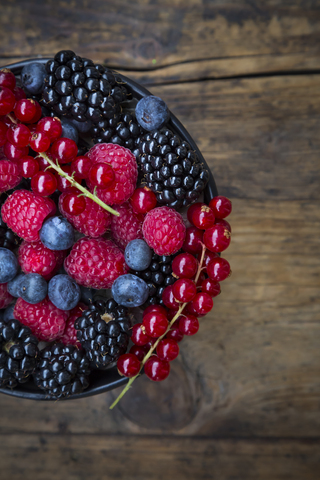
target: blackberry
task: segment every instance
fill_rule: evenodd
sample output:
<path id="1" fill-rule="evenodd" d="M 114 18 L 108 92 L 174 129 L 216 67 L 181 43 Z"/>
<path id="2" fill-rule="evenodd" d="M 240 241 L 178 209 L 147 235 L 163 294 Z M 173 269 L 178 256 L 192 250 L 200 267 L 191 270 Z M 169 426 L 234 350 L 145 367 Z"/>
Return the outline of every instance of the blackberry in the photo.
<path id="1" fill-rule="evenodd" d="M 96 143 L 114 143 L 126 147 L 135 153 L 135 149 L 139 153 L 137 144 L 144 131 L 139 125 L 133 115 L 129 113 L 124 113 L 113 119 L 104 119 L 92 127 L 91 132 L 92 136 Z"/>
<path id="2" fill-rule="evenodd" d="M 75 322 L 75 328 L 77 331 L 77 337 L 86 351 L 86 354 L 93 366 L 100 369 L 104 369 L 109 365 L 117 360 L 127 349 L 132 326 L 130 317 L 129 317 L 127 308 L 119 305 L 114 299 L 104 301 L 95 301 Z"/>
<path id="3" fill-rule="evenodd" d="M 56 343 L 46 347 L 39 352 L 39 362 L 34 375 L 34 379 L 37 386 L 46 392 L 49 397 L 57 399 L 67 397 L 71 395 L 78 394 L 88 387 L 89 383 L 88 377 L 90 373 L 90 368 L 89 361 L 83 352 L 72 345 L 64 345 L 60 343 Z"/>
<path id="4" fill-rule="evenodd" d="M 95 64 L 90 60 L 78 56 L 73 52 L 68 50 L 64 50 L 57 53 L 54 58 L 46 63 L 46 71 L 45 84 L 40 101 L 41 105 L 52 110 L 59 116 L 64 116 L 82 122 L 89 120 L 94 124 L 106 120 L 118 119 L 121 112 L 121 103 L 129 98 L 129 92 L 123 84 L 122 79 L 115 73 L 99 64 Z"/>
<path id="5" fill-rule="evenodd" d="M 143 279 L 147 284 L 149 288 L 149 297 L 144 306 L 148 306 L 154 304 L 158 304 L 163 305 L 162 296 L 164 289 L 168 286 L 173 284 L 177 279 L 173 276 L 172 271 L 172 262 L 175 256 L 180 253 L 180 251 L 174 255 L 168 256 L 160 256 L 154 253 L 150 264 L 148 268 L 142 271 L 136 271 L 130 272 Z"/>
<path id="6" fill-rule="evenodd" d="M 35 370 L 39 351 L 37 346 L 38 342 L 37 338 L 32 334 L 30 328 L 23 325 L 17 320 L 13 319 L 0 321 L 0 386 L 4 387 L 15 388 L 19 383 L 24 383 L 29 380 L 30 376 Z"/>
<path id="7" fill-rule="evenodd" d="M 207 185 L 209 178 L 209 173 L 200 162 L 196 152 L 192 150 L 189 144 L 167 128 L 162 129 L 147 133 L 138 139 L 137 144 L 139 148 L 139 156 L 135 152 L 139 168 L 141 183 L 149 187 L 156 195 L 159 204 L 175 208 L 180 208 L 188 205 L 198 200 L 200 194 Z"/>

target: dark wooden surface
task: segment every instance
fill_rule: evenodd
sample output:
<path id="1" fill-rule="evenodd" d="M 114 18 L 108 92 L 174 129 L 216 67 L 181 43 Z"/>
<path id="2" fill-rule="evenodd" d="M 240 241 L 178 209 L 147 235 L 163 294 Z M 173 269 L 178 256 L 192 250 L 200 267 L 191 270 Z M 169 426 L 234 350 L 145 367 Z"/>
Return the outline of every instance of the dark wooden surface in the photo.
<path id="1" fill-rule="evenodd" d="M 37 55 L 49 56 L 66 47 L 94 60 L 104 62 L 147 86 L 154 94 L 162 97 L 195 139 L 213 171 L 220 193 L 232 198 L 234 209 L 231 218 L 234 239 L 225 255 L 232 265 L 233 274 L 223 285 L 222 295 L 217 298 L 212 313 L 202 320 L 198 336 L 182 341 L 180 358 L 173 363 L 171 376 L 160 385 L 141 378 L 112 412 L 107 409 L 119 391 L 77 401 L 42 403 L 21 400 L 2 395 L 0 399 L 0 475 L 13 480 L 60 479 L 136 479 L 293 480 L 319 480 L 320 457 L 320 348 L 319 210 L 320 196 L 320 1 L 217 2 L 208 0 L 72 1 L 25 1 L 11 0 L 0 5 L 0 60 L 2 64 Z"/>

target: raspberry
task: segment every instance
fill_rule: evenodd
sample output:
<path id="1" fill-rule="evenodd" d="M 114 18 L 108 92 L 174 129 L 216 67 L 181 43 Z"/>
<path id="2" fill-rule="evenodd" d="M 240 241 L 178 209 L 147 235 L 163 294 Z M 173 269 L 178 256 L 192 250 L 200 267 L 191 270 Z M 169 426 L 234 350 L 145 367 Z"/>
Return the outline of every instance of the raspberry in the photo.
<path id="1" fill-rule="evenodd" d="M 20 237 L 30 242 L 39 240 L 39 231 L 45 218 L 54 212 L 55 208 L 54 202 L 50 199 L 45 198 L 26 190 L 16 190 L 3 204 L 1 212 L 3 221 Z"/>
<path id="2" fill-rule="evenodd" d="M 143 239 L 142 230 L 142 224 L 144 219 L 144 215 L 134 213 L 131 205 L 129 202 L 125 202 L 125 203 L 119 206 L 112 207 L 120 214 L 119 218 L 113 215 L 111 219 L 111 232 L 114 241 L 118 246 L 124 250 L 129 242 L 135 239 Z"/>
<path id="3" fill-rule="evenodd" d="M 0 194 L 16 186 L 20 183 L 22 178 L 19 172 L 19 168 L 16 163 L 6 159 L 2 159 L 0 163 Z"/>
<path id="4" fill-rule="evenodd" d="M 0 309 L 6 308 L 13 300 L 14 298 L 7 290 L 7 283 L 2 283 L 4 284 L 0 284 Z"/>
<path id="5" fill-rule="evenodd" d="M 53 275 L 57 272 L 61 266 L 66 255 L 65 251 L 59 251 L 49 250 L 40 240 L 32 243 L 24 241 L 19 248 L 18 254 L 18 258 L 21 268 L 24 273 L 36 273 L 42 275 L 47 280 L 51 279 Z"/>
<path id="6" fill-rule="evenodd" d="M 96 238 L 102 236 L 107 230 L 111 222 L 111 215 L 94 201 L 87 197 L 81 197 L 85 199 L 86 206 L 84 211 L 78 215 L 72 215 L 66 212 L 63 207 L 62 203 L 68 192 L 60 194 L 59 201 L 59 209 L 62 214 L 70 223 L 73 227 L 86 236 Z"/>
<path id="7" fill-rule="evenodd" d="M 186 233 L 186 228 L 184 224 L 182 216 L 178 212 L 171 208 L 167 207 L 159 207 L 150 211 L 146 216 L 143 225 L 143 234 L 146 241 L 150 247 L 154 249 L 155 253 L 159 255 L 171 255 L 177 252 L 182 247 Z"/>
<path id="8" fill-rule="evenodd" d="M 41 341 L 51 341 L 55 340 L 61 336 L 65 329 L 66 322 L 70 312 L 61 310 L 55 307 L 51 301 L 47 297 L 42 301 L 33 305 L 26 302 L 21 298 L 18 298 L 14 308 L 14 315 L 20 322 L 29 327 L 34 335 Z"/>
<path id="9" fill-rule="evenodd" d="M 75 279 L 78 284 L 97 289 L 101 289 L 110 288 L 115 280 L 121 275 L 128 273 L 128 268 L 125 263 L 124 256 L 120 249 L 110 240 L 105 240 L 101 238 L 95 239 L 84 237 L 79 240 L 74 244 L 70 253 L 64 262 L 64 266 L 68 274 Z"/>
<path id="10" fill-rule="evenodd" d="M 77 330 L 74 328 L 75 320 L 83 315 L 83 312 L 88 309 L 88 306 L 80 302 L 80 303 L 69 312 L 70 314 L 67 320 L 65 330 L 63 336 L 58 340 L 63 344 L 67 345 L 71 344 L 77 346 L 81 350 L 82 346 L 80 342 L 77 338 Z"/>
<path id="11" fill-rule="evenodd" d="M 103 143 L 94 145 L 87 154 L 93 163 L 108 163 L 114 171 L 115 179 L 111 186 L 106 188 L 97 187 L 96 192 L 97 196 L 104 202 L 109 205 L 116 204 L 121 204 L 130 198 L 135 189 L 138 173 L 137 164 L 134 155 L 127 148 L 114 144 Z M 87 179 L 87 183 L 93 192 L 94 187 Z"/>

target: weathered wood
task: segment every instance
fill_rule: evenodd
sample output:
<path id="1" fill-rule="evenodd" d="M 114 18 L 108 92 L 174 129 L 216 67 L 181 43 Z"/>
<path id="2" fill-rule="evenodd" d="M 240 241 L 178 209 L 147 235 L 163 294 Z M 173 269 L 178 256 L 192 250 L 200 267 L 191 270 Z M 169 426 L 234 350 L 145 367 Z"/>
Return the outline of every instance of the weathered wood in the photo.
<path id="1" fill-rule="evenodd" d="M 14 480 L 24 480 L 28 478 L 36 480 L 47 478 L 51 480 L 60 480 L 62 476 L 70 480 L 86 480 L 89 475 L 91 480 L 107 479 L 112 480 L 129 478 L 134 480 L 175 478 L 179 480 L 193 480 L 197 478 L 216 480 L 254 480 L 258 478 L 262 480 L 317 480 L 319 465 L 319 441 L 289 440 L 268 441 L 236 440 L 216 439 L 157 437 L 90 436 L 66 435 L 59 437 L 51 435 L 10 435 L 0 436 L 1 445 L 0 454 L 1 475 Z"/>

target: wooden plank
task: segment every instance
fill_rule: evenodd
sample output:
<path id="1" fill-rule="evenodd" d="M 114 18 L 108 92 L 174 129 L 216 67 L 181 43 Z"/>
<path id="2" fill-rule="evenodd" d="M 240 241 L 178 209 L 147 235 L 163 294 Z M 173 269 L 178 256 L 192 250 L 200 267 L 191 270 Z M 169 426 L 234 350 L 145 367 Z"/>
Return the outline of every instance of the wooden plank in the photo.
<path id="1" fill-rule="evenodd" d="M 64 48 L 73 48 L 79 54 L 110 65 L 119 67 L 152 69 L 156 66 L 168 66 L 183 62 L 253 56 L 262 55 L 304 55 L 309 59 L 302 62 L 318 68 L 320 13 L 316 4 L 309 5 L 301 0 L 291 5 L 282 0 L 269 0 L 260 4 L 233 1 L 227 2 L 200 2 L 196 0 L 165 0 L 161 2 L 142 0 L 136 2 L 92 0 L 89 4 L 86 0 L 78 0 L 73 2 L 29 0 L 15 0 L 2 3 L 0 11 L 1 24 L 0 35 L 0 57 L 31 56 L 35 54 L 50 55 Z M 233 76 L 232 62 L 226 70 Z M 286 68 L 293 69 L 290 59 Z"/>

